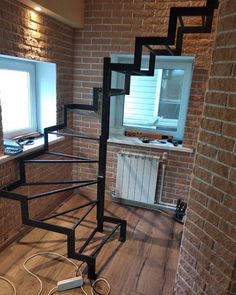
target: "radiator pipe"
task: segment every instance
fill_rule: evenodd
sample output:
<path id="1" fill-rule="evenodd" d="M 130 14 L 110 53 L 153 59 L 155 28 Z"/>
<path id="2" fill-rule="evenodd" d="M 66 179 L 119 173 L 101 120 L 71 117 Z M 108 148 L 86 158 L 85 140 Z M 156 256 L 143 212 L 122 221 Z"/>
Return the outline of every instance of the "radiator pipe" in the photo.
<path id="1" fill-rule="evenodd" d="M 162 201 L 162 196 L 163 192 L 164 182 L 166 167 L 166 162 L 168 154 L 165 152 L 164 151 L 162 158 L 163 163 L 162 166 L 162 171 L 161 180 L 160 189 L 159 198 L 157 202 L 157 204 L 162 205 L 169 208 L 174 209 L 176 208 L 176 206 L 169 203 L 165 202 Z"/>

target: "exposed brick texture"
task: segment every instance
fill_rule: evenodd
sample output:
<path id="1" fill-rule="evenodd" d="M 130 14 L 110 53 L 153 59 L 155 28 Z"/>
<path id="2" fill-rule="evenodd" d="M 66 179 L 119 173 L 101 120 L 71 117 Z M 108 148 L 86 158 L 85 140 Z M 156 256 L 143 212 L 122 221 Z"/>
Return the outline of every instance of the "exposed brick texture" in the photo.
<path id="1" fill-rule="evenodd" d="M 235 75 L 236 71 L 235 58 L 235 0 L 222 0 L 219 20 L 208 91 L 205 97 L 205 105 L 203 113 L 204 98 L 211 60 L 212 48 L 215 25 L 212 34 L 201 34 L 187 35 L 184 40 L 183 55 L 194 55 L 196 59 L 185 133 L 184 146 L 195 149 L 198 139 L 196 162 L 193 170 L 194 154 L 175 152 L 169 151 L 164 191 L 164 201 L 172 203 L 178 198 L 187 198 L 192 171 L 194 171 L 189 202 L 189 206 L 176 281 L 176 294 L 235 294 L 235 232 L 233 226 L 235 222 L 235 185 L 236 181 L 235 162 L 235 114 L 236 104 Z M 175 1 L 135 0 L 131 1 L 119 0 L 86 0 L 84 29 L 76 31 L 48 17 L 33 12 L 15 0 L 0 0 L 0 53 L 56 63 L 58 76 L 57 89 L 57 114 L 58 122 L 62 122 L 63 104 L 69 102 L 91 103 L 92 87 L 96 86 L 100 87 L 102 82 L 102 67 L 103 57 L 108 56 L 112 53 L 133 53 L 135 36 L 166 35 L 169 10 L 171 6 L 202 6 L 206 1 Z M 0 247 L 4 245 L 21 230 L 19 203 L 0 199 Z M 111 192 L 115 189 L 117 152 L 124 150 L 159 155 L 165 150 L 127 146 L 116 144 L 108 144 L 107 191 Z M 62 165 L 54 174 L 51 167 L 44 166 L 27 172 L 30 177 L 44 179 L 53 174 L 55 180 L 71 177 L 71 169 Z M 73 126 L 97 135 L 100 129 L 99 118 L 83 117 L 79 114 L 74 116 Z M 0 165 L 1 185 L 14 181 L 20 176 L 17 162 L 13 160 Z M 39 216 L 50 210 L 68 195 L 63 193 L 58 199 L 53 196 L 43 202 L 37 200 L 31 208 L 31 216 Z M 73 141 L 80 155 L 89 155 L 94 159 L 97 155 L 95 143 Z M 73 167 L 73 176 L 77 178 L 85 177 L 96 177 L 95 166 L 84 167 L 80 168 Z M 20 191 L 31 195 L 43 189 L 26 187 Z M 69 142 L 63 142 L 55 147 L 69 152 Z M 184 23 L 198 24 L 200 20 L 187 18 Z M 2 130 L 0 126 L 0 140 L 2 140 Z M 201 121 L 202 113 L 205 117 Z M 201 122 L 201 131 L 198 136 Z"/>
<path id="2" fill-rule="evenodd" d="M 169 18 L 169 12 L 171 7 L 176 6 L 204 6 L 206 1 L 157 1 L 153 0 L 149 1 L 141 0 L 128 1 L 122 0 L 103 0 L 99 1 L 93 0 L 88 0 L 85 4 L 85 26 L 83 30 L 76 30 L 75 37 L 75 48 L 74 59 L 75 63 L 74 74 L 74 102 L 91 102 L 92 87 L 101 87 L 102 83 L 102 79 L 103 57 L 109 56 L 114 53 L 133 54 L 134 49 L 135 36 L 166 36 Z M 196 60 L 186 125 L 184 143 L 185 147 L 195 148 L 203 107 L 204 94 L 206 90 L 206 83 L 210 64 L 213 38 L 213 34 L 189 34 L 184 37 L 183 55 L 195 56 Z M 169 157 L 166 174 L 163 196 L 164 201 L 170 203 L 174 203 L 177 198 L 187 198 L 193 164 L 194 154 L 174 152 L 169 152 Z M 115 190 L 117 158 L 117 152 L 121 151 L 130 151 L 155 154 L 162 154 L 164 150 L 149 149 L 145 147 L 141 148 L 116 144 L 109 144 L 108 149 L 107 182 L 107 190 L 110 192 Z M 84 119 L 75 116 L 74 121 L 75 128 L 82 128 L 86 127 L 86 131 L 97 132 L 97 127 L 93 125 L 90 127 L 88 118 Z M 194 25 L 199 24 L 200 18 L 184 18 L 184 23 Z M 87 143 L 84 148 L 80 148 L 80 152 L 88 152 L 94 157 L 94 149 Z M 74 176 L 76 177 L 84 171 L 74 168 Z"/>
<path id="3" fill-rule="evenodd" d="M 73 96 L 72 88 L 73 84 L 72 78 L 73 70 L 73 37 L 74 33 L 73 29 L 54 20 L 48 17 L 38 14 L 15 0 L 0 0 L 0 54 L 27 58 L 35 60 L 53 62 L 57 64 L 57 114 L 58 122 L 62 122 L 63 108 L 64 103 L 72 102 Z M 0 197 L 0 247 L 4 245 L 23 229 L 21 226 L 21 216 L 18 202 L 6 200 Z M 28 173 L 31 178 L 38 179 L 46 179 L 49 177 L 59 180 L 65 178 L 67 179 L 71 177 L 71 167 L 56 165 L 56 173 L 50 165 L 45 166 L 41 166 L 36 169 L 31 169 Z M 53 209 L 68 196 L 68 193 L 62 193 L 57 197 L 53 196 L 47 197 L 44 201 L 38 200 L 33 203 L 31 207 L 31 213 L 33 217 L 41 215 Z M 19 168 L 16 160 L 12 160 L 0 165 L 0 185 L 5 185 L 15 181 L 19 178 Z M 56 145 L 56 148 L 65 151 L 70 152 L 69 147 L 69 142 L 66 141 Z M 24 191 L 33 195 L 40 188 L 35 188 L 30 190 L 26 187 Z M 2 127 L 0 127 L 0 142 L 2 143 Z M 3 147 L 0 143 L 0 149 Z"/>
<path id="4" fill-rule="evenodd" d="M 0 126 L 0 155 L 2 155 L 3 151 L 3 140 L 2 127 L 2 123 Z M 0 123 L 2 121 L 2 117 L 1 104 L 0 107 Z"/>
<path id="5" fill-rule="evenodd" d="M 236 137 L 235 129 L 236 109 L 235 98 L 236 90 L 235 86 L 236 48 L 235 38 L 236 30 L 236 2 L 232 0 L 222 0 L 220 7 L 217 34 L 214 49 L 208 89 L 205 98 L 205 104 L 200 132 L 193 178 L 190 191 L 187 216 L 184 232 L 180 257 L 176 282 L 176 294 L 236 294 L 235 273 L 236 233 L 235 229 L 236 219 L 235 194 L 236 190 L 235 165 Z"/>

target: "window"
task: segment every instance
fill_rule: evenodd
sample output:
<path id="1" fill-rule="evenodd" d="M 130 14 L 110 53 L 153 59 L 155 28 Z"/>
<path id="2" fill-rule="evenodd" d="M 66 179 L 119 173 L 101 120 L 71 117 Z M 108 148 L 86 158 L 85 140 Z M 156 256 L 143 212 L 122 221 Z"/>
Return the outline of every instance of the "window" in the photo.
<path id="1" fill-rule="evenodd" d="M 3 131 L 6 136 L 13 136 L 17 135 L 21 133 L 28 133 L 37 130 L 36 117 L 35 118 L 36 113 L 35 88 L 35 66 L 31 63 L 11 61 L 1 60 L 0 77 L 0 92 L 2 112 L 2 119 Z"/>
<path id="2" fill-rule="evenodd" d="M 56 65 L 49 63 L 31 61 L 24 59 L 13 58 L 4 56 L 0 56 L 0 97 L 2 112 L 2 125 L 4 136 L 4 138 L 11 138 L 15 136 L 37 131 L 42 132 L 44 128 L 56 123 Z"/>
<path id="3" fill-rule="evenodd" d="M 125 130 L 133 130 L 142 132 L 166 134 L 173 135 L 175 139 L 183 140 L 183 138 L 190 90 L 193 64 L 194 59 L 190 57 L 162 57 L 160 56 L 156 58 L 156 67 L 154 76 L 131 76 L 130 95 L 113 98 L 111 99 L 110 134 L 122 132 Z M 113 74 L 112 81 L 113 88 L 119 88 L 123 86 L 124 78 L 124 74 Z M 133 61 L 130 56 L 115 55 L 112 58 L 115 62 L 128 63 Z M 147 69 L 148 58 L 144 58 L 142 69 Z"/>

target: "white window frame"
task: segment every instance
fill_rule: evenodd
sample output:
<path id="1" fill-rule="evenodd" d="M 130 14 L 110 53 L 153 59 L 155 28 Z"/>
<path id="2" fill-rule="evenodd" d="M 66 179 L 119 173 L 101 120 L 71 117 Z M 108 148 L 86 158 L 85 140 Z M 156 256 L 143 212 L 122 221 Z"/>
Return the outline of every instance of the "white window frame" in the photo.
<path id="1" fill-rule="evenodd" d="M 7 139 L 18 135 L 22 135 L 27 133 L 36 131 L 42 133 L 44 132 L 44 128 L 51 126 L 56 124 L 57 118 L 57 74 L 56 64 L 49 62 L 44 62 L 32 60 L 4 55 L 0 55 L 0 68 L 13 70 L 26 71 L 30 73 L 30 78 L 31 100 L 31 111 L 32 125 L 30 129 L 13 132 L 4 132 L 3 137 Z"/>
<path id="2" fill-rule="evenodd" d="M 182 56 L 156 56 L 156 68 L 165 69 L 184 69 L 184 77 L 182 91 L 182 95 L 179 114 L 177 129 L 176 131 L 160 130 L 154 130 L 149 128 L 133 127 L 129 127 L 123 126 L 124 96 L 113 97 L 111 98 L 110 119 L 110 137 L 123 134 L 125 130 L 153 133 L 164 134 L 168 134 L 173 135 L 174 139 L 183 140 L 189 100 L 192 79 L 193 67 L 195 59 L 194 57 Z M 115 54 L 111 54 L 111 61 L 117 63 L 133 63 L 133 55 Z M 119 74 L 120 73 L 112 72 L 112 88 L 119 88 L 124 86 L 119 84 L 120 77 Z M 149 56 L 144 56 L 142 62 L 142 69 L 147 68 L 147 64 L 149 60 Z M 161 124 L 161 120 L 160 122 L 157 124 Z M 165 123 L 163 119 L 163 124 Z"/>
<path id="3" fill-rule="evenodd" d="M 4 138 L 11 138 L 19 135 L 37 131 L 37 119 L 36 114 L 37 116 L 36 107 L 36 71 L 34 63 L 12 59 L 4 58 L 0 57 L 0 69 L 8 70 L 19 71 L 27 72 L 29 75 L 29 84 L 30 90 L 29 88 L 30 106 L 30 112 L 29 114 L 30 124 L 29 128 L 21 129 L 15 129 L 14 131 L 8 132 L 4 132 Z"/>
<path id="4" fill-rule="evenodd" d="M 155 96 L 156 100 L 155 98 L 154 114 L 157 114 L 158 112 L 160 97 L 161 91 L 161 87 L 160 87 L 161 85 L 163 72 L 162 71 L 158 71 L 160 72 L 157 77 L 157 83 L 156 83 L 159 87 L 156 88 L 156 92 Z"/>

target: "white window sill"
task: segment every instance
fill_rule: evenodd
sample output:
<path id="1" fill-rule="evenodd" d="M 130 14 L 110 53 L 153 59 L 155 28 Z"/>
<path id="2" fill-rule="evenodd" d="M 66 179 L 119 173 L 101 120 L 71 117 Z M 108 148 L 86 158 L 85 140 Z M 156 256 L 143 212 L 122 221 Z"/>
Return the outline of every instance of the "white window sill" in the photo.
<path id="1" fill-rule="evenodd" d="M 28 154 L 34 151 L 38 151 L 38 150 L 42 149 L 42 148 L 44 144 L 44 137 L 40 137 L 40 138 L 34 140 L 34 144 L 32 145 L 25 145 L 22 152 L 18 154 L 13 156 L 11 155 L 6 155 L 0 156 L 0 164 L 1 164 L 23 156 Z M 49 145 L 62 141 L 64 138 L 63 136 L 59 136 L 51 134 L 49 136 Z"/>
<path id="2" fill-rule="evenodd" d="M 118 135 L 114 136 L 111 136 L 108 140 L 109 143 L 114 143 L 126 145 L 139 146 L 148 148 L 152 148 L 168 150 L 182 152 L 189 153 L 193 153 L 193 150 L 190 148 L 186 148 L 181 145 L 175 146 L 171 143 L 168 143 L 168 142 L 164 144 L 160 143 L 157 141 L 146 143 L 141 142 L 138 138 L 134 137 L 127 137 L 123 135 Z"/>

